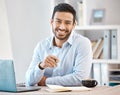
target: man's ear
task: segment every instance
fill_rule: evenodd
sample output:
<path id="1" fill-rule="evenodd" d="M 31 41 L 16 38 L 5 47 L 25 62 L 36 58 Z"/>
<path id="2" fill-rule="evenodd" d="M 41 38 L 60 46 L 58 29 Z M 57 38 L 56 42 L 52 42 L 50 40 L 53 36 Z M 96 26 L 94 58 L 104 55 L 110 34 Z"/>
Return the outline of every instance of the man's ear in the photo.
<path id="1" fill-rule="evenodd" d="M 51 19 L 50 21 L 51 25 L 53 23 L 53 19 Z"/>
<path id="2" fill-rule="evenodd" d="M 73 26 L 74 29 L 77 23 L 76 19 Z"/>
<path id="3" fill-rule="evenodd" d="M 77 23 L 77 22 L 76 19 L 74 24 L 76 27 Z"/>

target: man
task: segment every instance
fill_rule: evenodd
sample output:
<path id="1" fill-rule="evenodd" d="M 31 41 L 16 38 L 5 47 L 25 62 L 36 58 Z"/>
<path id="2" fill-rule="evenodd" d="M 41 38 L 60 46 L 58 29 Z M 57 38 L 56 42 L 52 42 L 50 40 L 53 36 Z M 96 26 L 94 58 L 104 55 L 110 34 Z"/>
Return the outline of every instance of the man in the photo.
<path id="1" fill-rule="evenodd" d="M 43 86 L 47 84 L 64 85 L 70 86 L 75 85 L 81 85 L 81 80 L 84 79 L 88 78 L 90 73 L 92 61 L 92 52 L 91 45 L 90 41 L 86 38 L 80 35 L 75 33 L 73 30 L 76 24 L 76 12 L 72 6 L 68 4 L 64 3 L 62 3 L 55 6 L 52 17 L 51 22 L 52 30 L 54 35 L 51 37 L 39 43 L 38 44 L 35 49 L 32 61 L 26 73 L 26 83 L 28 86 L 32 86 L 37 84 L 41 86 Z"/>

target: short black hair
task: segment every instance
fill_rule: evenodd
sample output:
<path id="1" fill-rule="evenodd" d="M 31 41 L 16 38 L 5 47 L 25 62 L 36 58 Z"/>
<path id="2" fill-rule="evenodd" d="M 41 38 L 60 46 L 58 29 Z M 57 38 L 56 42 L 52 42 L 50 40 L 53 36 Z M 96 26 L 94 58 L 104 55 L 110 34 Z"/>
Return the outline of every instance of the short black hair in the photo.
<path id="1" fill-rule="evenodd" d="M 53 11 L 52 18 L 53 19 L 56 12 L 68 12 L 72 14 L 73 16 L 73 23 L 75 23 L 76 17 L 76 12 L 74 8 L 69 4 L 65 3 L 61 3 L 55 6 Z"/>

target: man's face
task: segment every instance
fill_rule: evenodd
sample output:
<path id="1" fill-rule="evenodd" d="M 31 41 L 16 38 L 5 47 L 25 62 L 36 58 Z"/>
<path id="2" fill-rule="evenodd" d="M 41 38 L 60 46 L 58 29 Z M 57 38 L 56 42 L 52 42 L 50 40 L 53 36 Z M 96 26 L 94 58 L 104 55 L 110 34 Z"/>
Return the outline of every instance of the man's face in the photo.
<path id="1" fill-rule="evenodd" d="M 69 37 L 71 33 L 73 28 L 75 27 L 75 23 L 73 23 L 73 15 L 71 13 L 67 12 L 56 12 L 53 19 L 51 21 L 52 29 L 54 34 L 57 39 L 66 41 Z"/>

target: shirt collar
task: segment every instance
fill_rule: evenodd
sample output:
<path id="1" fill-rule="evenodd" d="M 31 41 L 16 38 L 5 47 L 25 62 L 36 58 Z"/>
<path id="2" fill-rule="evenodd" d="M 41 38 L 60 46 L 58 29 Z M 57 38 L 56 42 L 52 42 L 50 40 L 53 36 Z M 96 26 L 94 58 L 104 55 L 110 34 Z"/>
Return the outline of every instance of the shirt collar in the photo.
<path id="1" fill-rule="evenodd" d="M 53 43 L 54 35 L 52 35 L 52 37 L 50 39 L 50 44 L 49 48 L 52 48 L 53 47 Z"/>
<path id="2" fill-rule="evenodd" d="M 73 39 L 74 31 L 72 31 L 67 41 L 67 44 L 68 42 L 71 46 L 73 42 Z"/>

